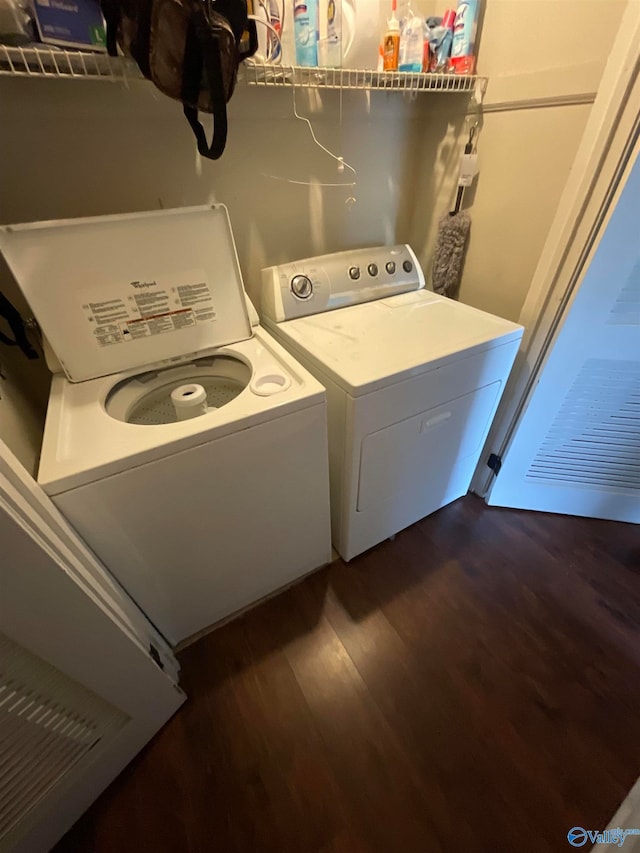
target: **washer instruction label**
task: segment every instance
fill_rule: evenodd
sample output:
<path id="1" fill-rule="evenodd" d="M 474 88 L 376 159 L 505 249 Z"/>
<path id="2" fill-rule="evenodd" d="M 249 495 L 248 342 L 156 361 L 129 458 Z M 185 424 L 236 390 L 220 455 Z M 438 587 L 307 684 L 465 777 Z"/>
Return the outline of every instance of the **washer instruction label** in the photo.
<path id="1" fill-rule="evenodd" d="M 93 327 L 93 336 L 98 346 L 107 346 L 174 331 L 204 323 L 215 321 L 216 317 L 211 289 L 206 280 L 204 270 L 192 270 L 178 275 L 146 278 L 114 285 L 110 292 L 104 287 L 98 296 L 94 293 L 83 293 L 83 310 L 88 321 Z"/>

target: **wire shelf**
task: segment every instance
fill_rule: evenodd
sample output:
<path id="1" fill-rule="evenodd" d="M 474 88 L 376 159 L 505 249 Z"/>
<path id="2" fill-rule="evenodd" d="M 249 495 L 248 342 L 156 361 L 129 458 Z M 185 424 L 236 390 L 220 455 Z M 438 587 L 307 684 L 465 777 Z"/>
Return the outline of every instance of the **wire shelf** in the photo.
<path id="1" fill-rule="evenodd" d="M 424 92 L 475 93 L 481 97 L 485 90 L 487 79 L 473 75 L 422 73 L 387 72 L 363 69 L 280 66 L 245 61 L 240 67 L 239 82 L 248 86 L 284 88 L 288 87 L 396 91 L 413 93 Z M 143 78 L 135 62 L 122 56 L 114 58 L 102 53 L 61 49 L 44 45 L 21 47 L 0 44 L 0 75 L 26 77 L 98 79 L 116 82 Z"/>
<path id="2" fill-rule="evenodd" d="M 37 46 L 19 47 L 0 44 L 0 75 L 24 77 L 68 78 L 97 79 L 115 81 L 143 78 L 134 61 L 121 57 L 114 58 L 102 53 L 62 49 L 46 46 Z"/>
<path id="3" fill-rule="evenodd" d="M 364 69 L 304 67 L 298 66 L 283 66 L 255 63 L 249 60 L 241 65 L 240 80 L 249 86 L 318 88 L 418 92 L 475 92 L 479 88 L 482 94 L 486 86 L 487 79 L 473 75 L 393 72 Z"/>

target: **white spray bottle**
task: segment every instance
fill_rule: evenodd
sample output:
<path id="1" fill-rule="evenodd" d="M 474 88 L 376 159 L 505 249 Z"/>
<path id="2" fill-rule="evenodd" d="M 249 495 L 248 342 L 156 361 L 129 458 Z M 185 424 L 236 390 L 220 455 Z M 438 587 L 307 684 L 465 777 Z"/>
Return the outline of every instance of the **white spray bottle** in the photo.
<path id="1" fill-rule="evenodd" d="M 422 18 L 413 14 L 410 6 L 407 15 L 403 22 L 400 33 L 399 58 L 398 70 L 402 72 L 422 72 L 424 56 L 425 24 Z"/>

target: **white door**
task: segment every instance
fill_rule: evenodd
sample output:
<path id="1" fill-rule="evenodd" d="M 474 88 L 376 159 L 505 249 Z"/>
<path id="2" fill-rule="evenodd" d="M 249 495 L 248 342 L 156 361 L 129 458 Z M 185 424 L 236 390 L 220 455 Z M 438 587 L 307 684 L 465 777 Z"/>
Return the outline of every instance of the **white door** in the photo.
<path id="1" fill-rule="evenodd" d="M 618 199 L 580 285 L 566 313 L 501 465 L 488 497 L 489 504 L 640 523 L 640 158 L 636 150 Z"/>
<path id="2" fill-rule="evenodd" d="M 69 529 L 47 499 L 0 442 L 0 850 L 47 851 L 186 699 L 176 682 L 177 663 L 163 640 Z"/>

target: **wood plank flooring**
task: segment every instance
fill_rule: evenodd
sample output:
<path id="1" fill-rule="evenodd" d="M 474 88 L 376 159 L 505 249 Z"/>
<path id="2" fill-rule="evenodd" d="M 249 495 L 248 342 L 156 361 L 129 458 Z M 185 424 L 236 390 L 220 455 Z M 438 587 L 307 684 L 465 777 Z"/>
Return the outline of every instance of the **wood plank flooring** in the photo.
<path id="1" fill-rule="evenodd" d="M 194 853 L 428 853 L 432 851 L 567 851 L 569 828 L 603 829 L 640 774 L 640 529 L 631 525 L 489 508 L 477 498 L 466 497 L 347 564 L 337 562 L 195 644 L 182 653 L 183 683 L 190 700 L 57 846 L 56 853 L 139 851 Z"/>

